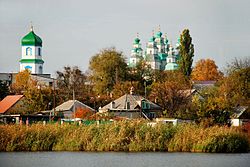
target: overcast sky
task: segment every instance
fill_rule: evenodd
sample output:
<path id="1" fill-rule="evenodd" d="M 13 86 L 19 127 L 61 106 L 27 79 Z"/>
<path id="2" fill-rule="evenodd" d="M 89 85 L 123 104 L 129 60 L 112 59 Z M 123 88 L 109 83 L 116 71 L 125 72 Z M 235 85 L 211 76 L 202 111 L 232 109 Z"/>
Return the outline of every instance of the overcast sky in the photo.
<path id="1" fill-rule="evenodd" d="M 0 72 L 17 72 L 19 69 L 19 61 L 21 58 L 21 46 L 20 42 L 21 38 L 29 32 L 31 20 L 33 23 L 35 33 L 41 37 L 43 41 L 43 47 L 44 73 L 50 73 L 54 74 L 56 70 L 62 70 L 63 66 L 79 66 L 83 71 L 87 70 L 90 58 L 104 48 L 115 46 L 118 50 L 122 51 L 126 57 L 130 57 L 130 52 L 133 40 L 138 32 L 141 39 L 143 48 L 150 37 L 153 29 L 157 29 L 160 24 L 162 33 L 166 33 L 170 41 L 175 44 L 179 34 L 184 28 L 188 28 L 193 39 L 193 43 L 195 47 L 195 54 L 194 63 L 201 58 L 209 58 L 215 60 L 220 69 L 224 69 L 226 62 L 230 62 L 235 57 L 245 57 L 250 56 L 250 0 L 155 0 L 68 0 L 0 0 Z"/>

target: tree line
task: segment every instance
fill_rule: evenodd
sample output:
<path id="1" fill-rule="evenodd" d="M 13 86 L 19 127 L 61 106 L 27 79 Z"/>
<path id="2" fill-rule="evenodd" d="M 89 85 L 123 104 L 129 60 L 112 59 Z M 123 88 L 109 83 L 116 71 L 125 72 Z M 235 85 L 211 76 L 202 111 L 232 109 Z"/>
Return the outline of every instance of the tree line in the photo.
<path id="1" fill-rule="evenodd" d="M 224 123 L 233 108 L 240 105 L 249 105 L 250 89 L 249 90 L 250 80 L 250 62 L 249 58 L 243 59 L 236 59 L 227 65 L 225 74 L 218 70 L 215 61 L 208 59 L 200 59 L 193 68 L 194 46 L 188 29 L 184 29 L 180 37 L 180 45 L 179 47 L 181 59 L 177 62 L 179 65 L 179 69 L 174 71 L 161 71 L 151 69 L 145 61 L 141 61 L 133 68 L 128 67 L 124 54 L 114 48 L 107 48 L 102 50 L 93 56 L 89 62 L 89 68 L 87 72 L 81 71 L 79 67 L 64 67 L 62 71 L 56 71 L 56 89 L 43 85 L 38 85 L 38 82 L 34 81 L 30 78 L 30 72 L 26 70 L 19 73 L 16 78 L 16 81 L 9 90 L 1 82 L 0 87 L 1 99 L 9 93 L 16 94 L 24 94 L 26 98 L 26 103 L 29 107 L 28 113 L 51 109 L 55 106 L 73 98 L 73 89 L 76 99 L 96 109 L 129 92 L 130 88 L 134 87 L 135 93 L 144 96 L 159 105 L 163 108 L 163 116 L 167 117 L 190 118 L 196 119 L 201 121 L 205 119 L 211 122 Z M 191 96 L 193 87 L 194 81 L 208 81 L 210 80 L 216 81 L 215 86 L 204 89 Z"/>

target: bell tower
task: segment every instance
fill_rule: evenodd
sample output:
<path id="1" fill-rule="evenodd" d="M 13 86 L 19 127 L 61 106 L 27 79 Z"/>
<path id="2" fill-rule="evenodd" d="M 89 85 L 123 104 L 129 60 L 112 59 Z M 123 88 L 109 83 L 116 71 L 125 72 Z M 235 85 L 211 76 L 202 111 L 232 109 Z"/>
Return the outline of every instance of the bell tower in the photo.
<path id="1" fill-rule="evenodd" d="M 42 59 L 42 39 L 34 33 L 33 26 L 32 24 L 30 30 L 30 31 L 27 35 L 23 37 L 21 41 L 22 51 L 22 56 L 20 62 L 20 71 L 22 71 L 26 69 L 28 69 L 30 70 L 32 74 L 43 74 L 43 65 L 44 61 Z"/>

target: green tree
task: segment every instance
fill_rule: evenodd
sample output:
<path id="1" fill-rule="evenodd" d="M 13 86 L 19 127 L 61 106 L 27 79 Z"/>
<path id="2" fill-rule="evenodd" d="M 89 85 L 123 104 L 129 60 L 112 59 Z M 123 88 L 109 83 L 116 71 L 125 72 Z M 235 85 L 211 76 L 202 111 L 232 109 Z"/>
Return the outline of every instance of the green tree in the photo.
<path id="1" fill-rule="evenodd" d="M 219 87 L 220 95 L 223 96 L 224 96 L 225 100 L 231 105 L 235 105 L 233 106 L 240 105 L 249 105 L 250 103 L 250 67 L 246 67 L 248 68 L 239 69 L 233 72 L 232 72 L 220 82 L 220 89 Z"/>
<path id="2" fill-rule="evenodd" d="M 214 87 L 209 87 L 199 92 L 200 96 L 204 98 L 201 99 L 195 98 L 192 103 L 193 107 L 193 111 L 195 111 L 198 117 L 198 120 L 204 122 L 202 123 L 206 122 L 206 125 L 211 125 L 218 124 L 222 125 L 227 124 L 232 110 L 233 110 L 233 106 L 226 100 L 224 94 L 223 96 L 221 91 L 220 93 L 220 89 L 219 85 Z"/>
<path id="3" fill-rule="evenodd" d="M 39 85 L 35 83 L 37 82 L 33 82 L 33 84 L 30 84 L 28 88 L 24 93 L 24 104 L 23 104 L 26 108 L 25 114 L 29 114 L 42 111 L 51 109 L 53 96 L 53 92 L 52 88 L 44 85 Z"/>
<path id="4" fill-rule="evenodd" d="M 190 76 L 191 74 L 192 69 L 191 69 L 193 61 L 194 51 L 194 45 L 192 43 L 192 39 L 189 33 L 189 31 L 188 29 L 184 29 L 180 37 L 180 47 L 179 45 L 180 52 L 179 52 L 181 57 L 179 61 L 178 62 L 180 71 L 186 76 Z"/>
<path id="5" fill-rule="evenodd" d="M 91 79 L 93 86 L 94 84 L 94 91 L 98 94 L 105 94 L 112 91 L 114 85 L 119 82 L 127 80 L 126 79 L 128 74 L 128 70 L 126 62 L 122 52 L 117 51 L 115 48 L 111 48 L 102 50 L 101 51 L 91 58 L 89 66 L 90 72 L 90 81 Z"/>

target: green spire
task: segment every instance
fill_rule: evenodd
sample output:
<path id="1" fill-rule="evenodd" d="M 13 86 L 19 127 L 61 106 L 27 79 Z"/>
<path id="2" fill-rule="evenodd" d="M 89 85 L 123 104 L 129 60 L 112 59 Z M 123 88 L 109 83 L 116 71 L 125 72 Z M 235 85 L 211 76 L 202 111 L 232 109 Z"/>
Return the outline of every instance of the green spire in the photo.
<path id="1" fill-rule="evenodd" d="M 156 34 L 156 37 L 159 38 L 161 38 L 162 34 L 161 29 L 159 24 L 158 31 Z"/>
<path id="2" fill-rule="evenodd" d="M 149 38 L 149 42 L 154 42 L 155 40 L 154 34 L 154 30 L 152 30 L 152 35 L 150 39 Z"/>
<path id="3" fill-rule="evenodd" d="M 139 44 L 140 43 L 139 34 L 137 33 L 135 40 L 134 38 L 134 43 L 132 44 Z"/>
<path id="4" fill-rule="evenodd" d="M 23 46 L 27 45 L 38 46 L 42 46 L 42 39 L 34 33 L 32 24 L 31 26 L 31 29 L 29 33 L 25 36 L 22 38 L 21 43 Z"/>

